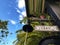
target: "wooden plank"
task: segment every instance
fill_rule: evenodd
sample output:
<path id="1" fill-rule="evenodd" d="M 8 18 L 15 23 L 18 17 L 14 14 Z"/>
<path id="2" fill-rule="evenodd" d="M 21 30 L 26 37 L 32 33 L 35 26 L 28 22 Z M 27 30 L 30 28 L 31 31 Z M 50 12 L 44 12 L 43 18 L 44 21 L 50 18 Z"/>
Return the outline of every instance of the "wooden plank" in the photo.
<path id="1" fill-rule="evenodd" d="M 28 18 L 32 21 L 45 21 L 49 22 L 49 21 L 53 22 L 55 20 L 51 19 L 43 19 L 31 17 L 32 18 Z"/>
<path id="2" fill-rule="evenodd" d="M 56 32 L 60 31 L 58 27 L 56 26 L 36 26 L 35 25 L 34 30 L 39 31 L 49 31 Z"/>

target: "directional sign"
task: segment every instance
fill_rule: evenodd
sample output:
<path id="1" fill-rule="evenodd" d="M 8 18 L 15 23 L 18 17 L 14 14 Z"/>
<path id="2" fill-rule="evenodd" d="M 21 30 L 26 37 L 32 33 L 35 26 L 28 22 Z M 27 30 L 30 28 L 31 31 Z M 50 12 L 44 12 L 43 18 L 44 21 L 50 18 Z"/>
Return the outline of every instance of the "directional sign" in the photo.
<path id="1" fill-rule="evenodd" d="M 35 28 L 34 29 L 38 31 L 59 31 L 58 27 L 56 26 L 35 26 Z"/>

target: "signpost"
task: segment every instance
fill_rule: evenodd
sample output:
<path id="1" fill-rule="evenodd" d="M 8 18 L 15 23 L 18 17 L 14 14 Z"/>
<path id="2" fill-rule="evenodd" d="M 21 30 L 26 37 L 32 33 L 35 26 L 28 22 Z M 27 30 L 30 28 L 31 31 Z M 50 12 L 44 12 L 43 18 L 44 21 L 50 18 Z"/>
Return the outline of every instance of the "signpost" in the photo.
<path id="1" fill-rule="evenodd" d="M 35 26 L 35 28 L 34 29 L 38 31 L 54 31 L 52 32 L 56 31 L 60 31 L 57 26 Z"/>

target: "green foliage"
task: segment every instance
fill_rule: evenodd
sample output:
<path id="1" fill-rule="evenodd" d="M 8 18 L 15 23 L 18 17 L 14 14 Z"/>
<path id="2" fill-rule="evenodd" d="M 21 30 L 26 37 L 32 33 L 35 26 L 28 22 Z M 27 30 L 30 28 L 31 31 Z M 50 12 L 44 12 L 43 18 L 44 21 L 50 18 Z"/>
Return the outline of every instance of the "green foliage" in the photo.
<path id="1" fill-rule="evenodd" d="M 7 31 L 7 27 L 8 21 L 1 21 L 0 19 L 0 29 L 6 29 Z"/>
<path id="2" fill-rule="evenodd" d="M 36 21 L 37 22 L 31 22 L 31 24 L 34 28 L 36 25 L 40 25 L 40 23 Z"/>
<path id="3" fill-rule="evenodd" d="M 50 36 L 55 35 L 54 33 L 50 32 L 41 32 L 33 30 L 35 31 L 28 33 L 27 38 L 27 43 L 25 44 L 30 45 L 38 45 L 40 40 L 43 38 Z M 25 38 L 26 34 L 26 32 L 22 31 L 19 33 L 18 31 L 17 36 L 17 41 L 15 45 L 24 45 Z"/>
<path id="4" fill-rule="evenodd" d="M 27 23 L 26 22 L 28 18 L 26 17 L 24 17 L 24 19 L 20 21 L 21 25 L 23 23 Z"/>
<path id="5" fill-rule="evenodd" d="M 22 28 L 21 30 L 17 30 L 16 33 L 18 33 L 22 32 Z"/>
<path id="6" fill-rule="evenodd" d="M 1 33 L 0 38 L 1 39 L 0 42 L 1 43 L 4 37 L 7 37 L 9 32 L 8 31 L 7 24 L 8 26 L 8 21 L 4 21 L 0 20 L 0 35 Z"/>

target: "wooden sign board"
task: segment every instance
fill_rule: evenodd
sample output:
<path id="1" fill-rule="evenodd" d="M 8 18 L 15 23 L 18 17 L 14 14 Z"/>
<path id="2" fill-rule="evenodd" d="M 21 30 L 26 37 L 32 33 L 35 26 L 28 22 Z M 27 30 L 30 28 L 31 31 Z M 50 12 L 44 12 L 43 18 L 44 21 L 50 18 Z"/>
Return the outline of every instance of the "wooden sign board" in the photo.
<path id="1" fill-rule="evenodd" d="M 38 31 L 60 31 L 57 26 L 35 26 L 34 29 Z"/>

